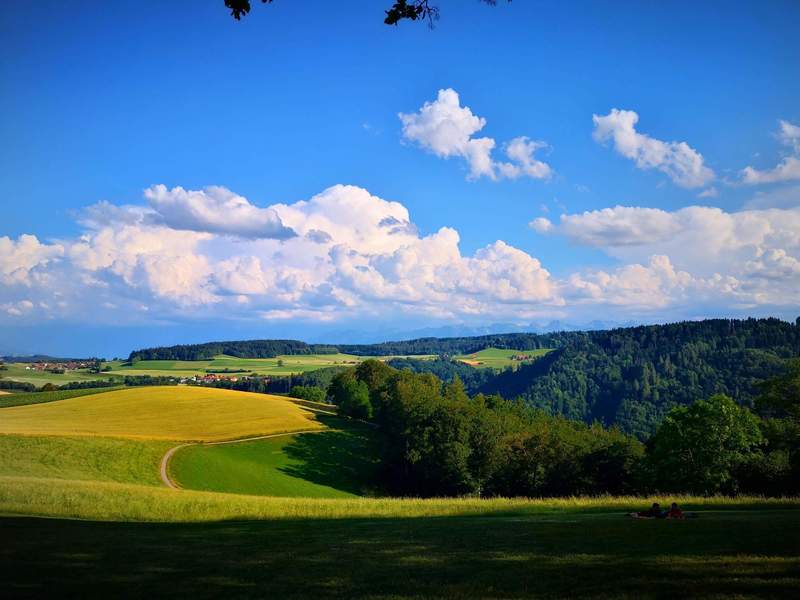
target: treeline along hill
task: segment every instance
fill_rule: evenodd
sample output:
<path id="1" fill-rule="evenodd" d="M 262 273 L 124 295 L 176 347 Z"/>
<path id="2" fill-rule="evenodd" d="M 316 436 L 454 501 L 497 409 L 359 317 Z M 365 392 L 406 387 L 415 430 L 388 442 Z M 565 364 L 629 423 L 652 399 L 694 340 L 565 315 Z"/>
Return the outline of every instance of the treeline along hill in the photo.
<path id="1" fill-rule="evenodd" d="M 282 354 L 345 353 L 364 356 L 404 356 L 388 361 L 395 368 L 432 373 L 446 381 L 459 377 L 469 393 L 498 394 L 507 399 L 519 399 L 531 406 L 572 419 L 618 426 L 624 431 L 646 439 L 670 409 L 721 392 L 749 408 L 758 394 L 758 382 L 780 375 L 788 359 L 800 355 L 800 319 L 793 324 L 775 318 L 738 320 L 718 319 L 597 331 L 540 334 L 518 333 L 456 338 L 430 338 L 375 344 L 313 345 L 291 340 L 260 340 L 219 342 L 146 349 L 132 352 L 129 360 L 200 360 L 223 354 L 245 358 L 273 357 Z M 488 347 L 525 351 L 548 348 L 553 350 L 536 361 L 498 372 L 487 369 L 476 369 L 450 358 L 456 355 L 472 353 Z M 415 360 L 412 355 L 437 355 L 435 360 Z"/>

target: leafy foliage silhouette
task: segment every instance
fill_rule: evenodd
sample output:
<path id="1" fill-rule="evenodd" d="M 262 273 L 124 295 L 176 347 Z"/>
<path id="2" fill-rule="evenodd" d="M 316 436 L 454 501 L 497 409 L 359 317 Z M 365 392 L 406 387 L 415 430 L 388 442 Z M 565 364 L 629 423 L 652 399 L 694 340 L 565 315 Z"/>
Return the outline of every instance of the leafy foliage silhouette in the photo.
<path id="1" fill-rule="evenodd" d="M 427 21 L 430 27 L 439 19 L 440 13 L 438 6 L 431 4 L 429 0 L 396 0 L 386 12 L 384 23 L 388 25 L 396 25 L 402 20 L 419 21 Z M 251 0 L 225 0 L 225 5 L 229 10 L 234 19 L 239 20 L 244 16 L 248 15 L 251 9 Z M 498 0 L 479 0 L 482 2 L 494 6 Z M 274 0 L 260 0 L 265 4 L 271 4 Z"/>

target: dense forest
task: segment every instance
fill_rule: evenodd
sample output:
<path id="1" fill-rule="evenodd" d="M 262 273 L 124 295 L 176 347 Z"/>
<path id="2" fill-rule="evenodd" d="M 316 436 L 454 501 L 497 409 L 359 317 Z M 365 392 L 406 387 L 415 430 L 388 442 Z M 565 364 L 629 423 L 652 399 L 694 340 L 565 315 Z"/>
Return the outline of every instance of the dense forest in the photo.
<path id="1" fill-rule="evenodd" d="M 787 359 L 800 355 L 800 321 L 794 325 L 777 319 L 709 320 L 574 334 L 568 343 L 534 363 L 501 373 L 478 389 L 485 393 L 496 393 L 508 398 L 521 398 L 529 405 L 573 419 L 617 425 L 625 431 L 644 438 L 650 435 L 666 413 L 676 406 L 685 405 L 714 394 L 726 394 L 745 406 L 751 407 L 758 393 L 757 383 L 781 373 Z"/>
<path id="2" fill-rule="evenodd" d="M 209 360 L 215 356 L 223 354 L 240 358 L 272 358 L 279 355 L 334 354 L 338 352 L 337 348 L 329 345 L 311 344 L 294 340 L 247 340 L 241 341 L 214 342 L 151 348 L 133 351 L 130 355 L 128 361 L 133 362 L 141 360 Z"/>
<path id="3" fill-rule="evenodd" d="M 557 349 L 534 362 L 498 373 L 473 369 L 453 360 L 433 360 L 395 359 L 388 363 L 397 368 L 433 374 L 445 381 L 459 377 L 469 393 L 499 394 L 505 398 L 522 400 L 528 405 L 572 419 L 618 426 L 642 439 L 648 437 L 670 409 L 719 393 L 732 397 L 745 406 L 752 406 L 758 391 L 757 382 L 778 375 L 787 359 L 800 355 L 800 321 L 794 325 L 777 319 L 711 320 L 610 330 L 559 334 Z"/>
<path id="4" fill-rule="evenodd" d="M 559 347 L 569 341 L 574 333 L 560 333 L 538 334 L 519 333 L 453 338 L 423 338 L 412 340 L 371 344 L 310 344 L 295 340 L 253 340 L 214 342 L 149 348 L 133 351 L 128 360 L 206 360 L 220 354 L 224 354 L 241 358 L 270 358 L 280 355 L 331 354 L 339 352 L 362 356 L 426 355 L 434 354 L 447 356 L 470 353 L 489 347 L 525 350 Z"/>
<path id="5" fill-rule="evenodd" d="M 374 344 L 336 344 L 342 353 L 365 356 L 376 356 L 433 355 L 448 356 L 472 353 L 490 347 L 519 350 L 531 350 L 545 348 L 557 348 L 569 342 L 574 332 L 558 332 L 545 334 L 517 333 L 496 334 L 470 337 L 438 338 L 424 338 L 402 341 L 385 342 Z"/>
<path id="6" fill-rule="evenodd" d="M 373 422 L 381 434 L 382 483 L 391 494 L 417 496 L 565 496 L 583 494 L 634 494 L 660 492 L 705 494 L 745 492 L 774 495 L 797 494 L 800 483 L 800 360 L 787 362 L 778 376 L 761 383 L 756 412 L 719 393 L 670 410 L 646 444 L 614 427 L 576 422 L 497 395 L 468 395 L 458 377 L 448 384 L 431 374 L 396 370 L 374 359 L 336 374 L 326 392 L 343 415 Z"/>

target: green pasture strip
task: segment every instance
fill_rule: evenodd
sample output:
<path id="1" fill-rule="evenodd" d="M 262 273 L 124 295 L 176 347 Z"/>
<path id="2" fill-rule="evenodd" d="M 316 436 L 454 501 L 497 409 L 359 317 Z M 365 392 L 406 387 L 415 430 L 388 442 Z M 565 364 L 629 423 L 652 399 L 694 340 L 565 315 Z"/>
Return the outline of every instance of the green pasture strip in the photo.
<path id="1" fill-rule="evenodd" d="M 516 366 L 527 363 L 532 362 L 551 351 L 550 349 L 520 350 L 492 348 L 486 348 L 486 349 L 470 354 L 456 356 L 455 359 L 468 364 L 477 368 L 488 368 L 501 369 L 510 366 Z M 532 358 L 521 361 L 511 359 L 515 356 L 529 356 Z"/>
<path id="2" fill-rule="evenodd" d="M 0 395 L 0 409 L 9 407 L 52 402 L 72 398 L 106 392 L 121 389 L 125 386 L 113 386 L 111 387 L 105 387 L 81 389 L 69 390 L 60 390 L 48 392 L 41 392 L 19 393 L 4 395 Z"/>
<path id="3" fill-rule="evenodd" d="M 120 363 L 109 363 L 113 370 L 109 373 L 116 376 L 129 375 L 143 375 L 184 377 L 201 376 L 210 371 L 229 369 L 246 371 L 237 375 L 252 373 L 262 375 L 287 375 L 303 373 L 334 366 L 355 366 L 364 360 L 374 358 L 384 361 L 393 358 L 406 358 L 402 356 L 385 356 L 377 357 L 352 355 L 339 353 L 333 354 L 283 355 L 272 358 L 240 358 L 223 355 L 219 355 L 210 360 L 188 361 L 166 360 L 145 360 L 139 361 L 130 366 L 124 366 Z M 436 358 L 432 355 L 410 356 L 422 360 Z"/>
<path id="4" fill-rule="evenodd" d="M 603 598 L 796 598 L 800 579 L 800 511 L 765 510 L 706 513 L 694 521 L 636 521 L 616 515 L 571 514 L 566 518 L 543 515 L 519 517 L 359 518 L 325 519 L 294 517 L 266 521 L 199 523 L 120 523 L 0 517 L 0 580 L 6 597 L 99 597 L 246 598 Z M 183 496 L 181 492 L 164 490 L 164 495 Z"/>
<path id="5" fill-rule="evenodd" d="M 367 427 L 354 425 L 346 428 L 227 444 L 209 445 L 193 445 L 182 448 L 173 455 L 169 465 L 171 479 L 185 489 L 285 497 L 328 498 L 346 498 L 370 493 L 378 466 L 377 455 L 377 442 L 374 431 Z"/>
<path id="6" fill-rule="evenodd" d="M 159 465 L 163 454 L 177 443 L 169 441 L 145 441 L 98 437 L 71 437 L 0 435 L 0 476 L 20 476 L 68 480 L 101 481 L 159 486 L 163 485 L 159 476 Z"/>
<path id="7" fill-rule="evenodd" d="M 555 515 L 569 516 L 578 513 L 623 513 L 648 507 L 653 501 L 676 501 L 689 510 L 718 511 L 743 510 L 800 509 L 800 498 L 772 499 L 753 497 L 728 498 L 720 497 L 707 498 L 672 496 L 646 498 L 614 497 L 548 499 L 423 499 L 367 498 L 346 499 L 282 498 L 171 489 L 130 484 L 5 476 L 0 478 L 0 514 L 56 517 L 119 521 L 199 522 L 220 520 L 373 518 L 380 519 L 469 516 L 473 517 Z"/>
<path id="8" fill-rule="evenodd" d="M 32 384 L 39 386 L 49 383 L 56 385 L 61 385 L 72 382 L 90 381 L 99 380 L 107 380 L 111 374 L 110 372 L 90 373 L 86 370 L 80 370 L 68 371 L 63 374 L 57 374 L 44 371 L 29 370 L 24 368 L 31 364 L 17 363 L 6 363 L 7 370 L 0 371 L 0 375 L 5 379 Z"/>
<path id="9" fill-rule="evenodd" d="M 292 397 L 285 394 L 275 394 L 287 397 L 292 402 L 298 405 L 314 410 L 327 411 L 325 412 L 337 413 L 337 405 L 320 402 L 311 401 Z"/>

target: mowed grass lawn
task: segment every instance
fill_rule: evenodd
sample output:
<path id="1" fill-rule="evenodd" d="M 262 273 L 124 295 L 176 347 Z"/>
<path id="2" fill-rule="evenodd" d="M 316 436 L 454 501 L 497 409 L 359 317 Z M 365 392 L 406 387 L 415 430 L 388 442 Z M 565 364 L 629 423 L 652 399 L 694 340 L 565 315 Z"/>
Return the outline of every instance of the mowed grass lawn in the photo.
<path id="1" fill-rule="evenodd" d="M 615 511 L 595 512 L 578 509 L 563 512 L 497 513 L 488 516 L 307 518 L 201 523 L 125 523 L 0 517 L 0 580 L 4 596 L 102 597 L 269 598 L 505 598 L 550 597 L 632 598 L 795 598 L 800 584 L 800 510 L 709 511 L 690 521 L 634 521 Z"/>
<path id="2" fill-rule="evenodd" d="M 221 389 L 180 386 L 160 386 L 123 389 L 41 404 L 0 408 L 0 434 L 48 435 L 53 436 L 98 436 L 140 439 L 194 441 L 214 441 L 268 434 L 325 428 L 311 412 L 282 397 Z"/>
<path id="3" fill-rule="evenodd" d="M 515 366 L 532 361 L 548 353 L 550 349 L 540 349 L 523 351 L 510 349 L 487 348 L 478 352 L 466 355 L 460 355 L 455 357 L 455 359 L 477 368 L 486 368 L 501 369 L 511 366 Z M 530 356 L 530 360 L 511 360 L 515 356 Z"/>
<path id="4" fill-rule="evenodd" d="M 169 464 L 170 478 L 181 487 L 186 489 L 286 497 L 329 498 L 353 497 L 370 493 L 373 489 L 378 462 L 378 450 L 375 432 L 367 426 L 329 417 L 319 417 L 330 429 L 318 432 L 283 436 L 267 439 L 210 445 L 193 445 L 179 449 L 173 456 Z"/>

